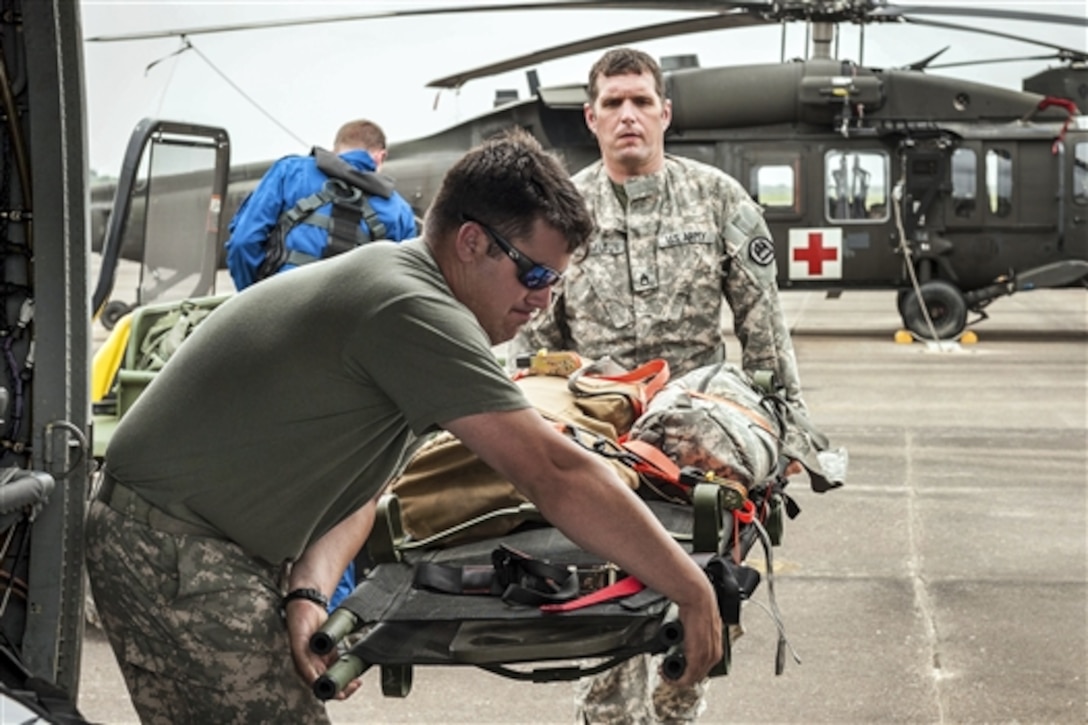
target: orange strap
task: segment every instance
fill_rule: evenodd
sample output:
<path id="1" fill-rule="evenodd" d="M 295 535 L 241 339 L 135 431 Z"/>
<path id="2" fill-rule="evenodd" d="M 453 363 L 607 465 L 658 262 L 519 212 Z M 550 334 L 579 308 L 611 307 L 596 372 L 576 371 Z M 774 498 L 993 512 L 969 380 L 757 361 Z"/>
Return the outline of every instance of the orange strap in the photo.
<path id="1" fill-rule="evenodd" d="M 649 361 L 627 373 L 613 376 L 595 376 L 619 382 L 642 383 L 640 390 L 641 402 L 643 406 L 659 392 L 669 380 L 670 370 L 666 360 L 658 358 Z"/>
<path id="2" fill-rule="evenodd" d="M 635 439 L 623 441 L 621 445 L 627 450 L 634 454 L 639 461 L 633 466 L 637 472 L 648 474 L 674 484 L 680 485 L 680 467 L 659 449 L 641 440 Z"/>
<path id="3" fill-rule="evenodd" d="M 640 416 L 645 409 L 647 403 L 663 388 L 670 378 L 670 370 L 666 360 L 659 358 L 655 358 L 628 372 L 612 375 L 601 375 L 589 373 L 585 373 L 586 377 L 598 380 L 603 380 L 622 383 L 635 384 L 638 396 L 636 416 Z"/>

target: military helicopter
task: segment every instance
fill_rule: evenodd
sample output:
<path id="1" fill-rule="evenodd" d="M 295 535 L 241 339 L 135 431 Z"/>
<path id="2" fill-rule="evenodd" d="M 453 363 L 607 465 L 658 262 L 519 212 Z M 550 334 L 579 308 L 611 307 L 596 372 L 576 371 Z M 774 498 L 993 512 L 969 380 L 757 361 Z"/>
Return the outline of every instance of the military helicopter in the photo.
<path id="1" fill-rule="evenodd" d="M 90 236 L 84 94 L 80 40 L 80 5 L 62 1 L 6 0 L 0 34 L 0 105 L 4 118 L 0 133 L 6 162 L 0 170 L 0 232 L 4 237 L 0 336 L 5 377 L 0 385 L 0 427 L 4 428 L 0 484 L 0 708 L 5 720 L 77 722 L 65 700 L 75 700 L 80 678 L 80 648 L 84 620 L 82 538 L 90 481 L 91 431 L 88 383 L 91 314 L 87 241 Z M 1011 140 L 1015 170 L 1010 198 L 1025 190 L 1021 163 L 1026 153 L 1021 145 L 1047 138 L 1054 157 L 1048 161 L 1059 196 L 1036 196 L 1048 210 L 1065 209 L 1039 223 L 1055 248 L 1067 256 L 1045 258 L 1043 263 L 1083 257 L 1085 155 L 1080 129 L 1070 128 L 1058 147 L 1051 146 L 1065 122 L 1050 109 L 1044 125 L 1041 114 L 1023 125 L 981 114 L 989 125 L 965 123 L 980 145 Z M 568 94 L 541 90 L 533 101 L 514 104 L 485 123 L 471 123 L 404 147 L 430 151 L 435 167 L 422 166 L 415 188 L 407 175 L 401 184 L 422 205 L 426 201 L 424 181 L 438 173 L 453 142 L 466 143 L 507 122 L 537 123 L 535 131 L 575 161 L 592 157 L 592 143 L 577 126 L 577 87 Z M 689 110 L 686 135 L 673 137 L 673 147 L 684 151 L 694 139 L 727 159 L 729 147 L 714 145 L 731 134 L 700 130 Z M 968 108 L 996 104 L 989 89 L 957 88 L 956 95 L 941 96 Z M 941 202 L 956 198 L 940 187 L 970 177 L 983 190 L 990 174 L 959 174 L 955 165 L 935 192 Z M 1048 95 L 1076 96 L 1078 68 L 1074 67 L 1068 84 L 1047 91 Z M 883 107 L 847 89 L 846 97 L 866 105 L 868 121 Z M 1042 95 L 1010 94 L 1008 102 L 1036 108 Z M 852 125 L 847 135 L 830 136 L 820 143 L 858 138 Z M 770 198 L 769 182 L 754 189 L 765 204 Z M 954 131 L 951 120 L 931 123 L 940 131 Z M 988 193 L 978 192 L 975 207 L 991 204 Z M 949 148 L 935 145 L 937 167 Z M 975 234 L 987 230 L 984 207 Z M 885 82 L 898 76 L 873 73 L 877 82 Z M 934 139 L 909 126 L 913 138 Z M 1005 234 L 993 234 L 994 245 L 1005 244 Z M 825 183 L 821 165 L 815 173 L 815 183 Z M 797 171 L 792 178 L 809 183 L 810 177 Z M 774 138 L 764 138 L 766 150 L 774 150 Z M 1002 164 L 995 162 L 994 178 L 1000 180 Z M 1072 152 L 1065 150 L 1073 137 L 1080 138 Z M 686 86 L 672 79 L 674 93 Z M 567 118 L 563 125 L 542 124 Z M 1073 227 L 1055 226 L 1059 218 Z M 1007 138 L 997 131 L 1009 127 Z"/>
<path id="2" fill-rule="evenodd" d="M 1081 284 L 1088 273 L 1088 128 L 1080 109 L 1088 102 L 1088 48 L 1074 48 L 943 20 L 944 16 L 983 17 L 1025 24 L 1064 23 L 1087 26 L 1087 18 L 979 7 L 897 5 L 879 0 L 822 0 L 651 2 L 597 2 L 591 0 L 403 10 L 329 18 L 336 21 L 502 10 L 663 9 L 693 12 L 688 19 L 615 32 L 538 51 L 434 80 L 433 88 L 457 88 L 473 80 L 578 53 L 685 33 L 776 24 L 804 23 L 811 51 L 805 60 L 702 69 L 693 57 L 665 59 L 667 92 L 674 106 L 666 151 L 714 164 L 741 181 L 762 205 L 774 238 L 781 289 L 824 289 L 832 296 L 849 289 L 896 289 L 903 325 L 918 337 L 950 339 L 987 316 L 984 308 L 995 299 L 1023 290 Z M 468 147 L 508 125 L 522 125 L 563 156 L 572 172 L 597 159 L 597 149 L 582 119 L 585 86 L 540 87 L 529 70 L 531 98 L 503 103 L 489 112 L 432 135 L 391 145 L 385 171 L 397 179 L 399 189 L 422 216 L 444 171 Z M 834 57 L 841 25 L 894 23 L 986 34 L 1046 47 L 1061 64 L 1025 80 L 1022 92 L 930 74 L 939 53 L 902 68 L 874 68 Z M 235 166 L 225 205 L 227 219 L 269 164 Z M 87 40 L 123 40 L 234 31 L 299 22 L 277 21 L 257 25 L 208 27 Z M 122 305 L 103 318 L 105 323 L 127 308 Z"/>

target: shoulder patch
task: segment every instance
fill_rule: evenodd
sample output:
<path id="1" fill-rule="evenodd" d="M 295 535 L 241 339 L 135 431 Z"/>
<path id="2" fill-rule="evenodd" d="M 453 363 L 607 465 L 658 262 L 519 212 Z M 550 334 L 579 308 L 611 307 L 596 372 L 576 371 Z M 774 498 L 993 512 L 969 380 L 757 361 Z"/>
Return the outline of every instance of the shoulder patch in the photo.
<path id="1" fill-rule="evenodd" d="M 752 261 L 761 266 L 767 266 L 774 261 L 774 249 L 773 244 L 767 237 L 759 236 L 751 239 L 748 246 L 749 256 Z"/>

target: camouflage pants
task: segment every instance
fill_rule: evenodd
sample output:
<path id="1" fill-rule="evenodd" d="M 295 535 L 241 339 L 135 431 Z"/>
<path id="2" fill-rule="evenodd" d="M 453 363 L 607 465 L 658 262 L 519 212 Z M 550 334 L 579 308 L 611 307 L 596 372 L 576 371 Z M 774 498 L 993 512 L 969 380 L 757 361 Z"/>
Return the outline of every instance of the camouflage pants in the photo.
<path id="1" fill-rule="evenodd" d="M 255 560 L 230 542 L 205 537 L 168 535 L 124 516 L 98 501 L 91 505 L 86 531 L 86 562 L 91 586 L 101 619 L 141 722 L 168 725 L 184 723 L 329 723 L 325 709 L 294 671 L 284 627 L 279 617 L 279 570 Z"/>
<path id="2" fill-rule="evenodd" d="M 694 723 L 705 707 L 706 680 L 691 688 L 679 688 L 660 677 L 659 670 L 663 656 L 638 655 L 596 676 L 579 680 L 575 683 L 576 722 L 591 725 L 649 725 L 655 723 L 681 724 Z"/>

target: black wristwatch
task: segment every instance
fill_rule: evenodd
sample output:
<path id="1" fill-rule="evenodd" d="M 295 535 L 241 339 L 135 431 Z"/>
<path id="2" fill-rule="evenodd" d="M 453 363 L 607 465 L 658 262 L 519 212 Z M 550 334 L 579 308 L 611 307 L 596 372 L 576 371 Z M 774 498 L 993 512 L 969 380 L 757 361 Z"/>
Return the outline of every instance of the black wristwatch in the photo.
<path id="1" fill-rule="evenodd" d="M 327 597 L 319 590 L 312 588 L 299 588 L 291 591 L 286 594 L 281 601 L 280 613 L 282 619 L 286 620 L 286 607 L 289 602 L 295 600 L 304 599 L 317 604 L 327 611 L 329 602 Z"/>

